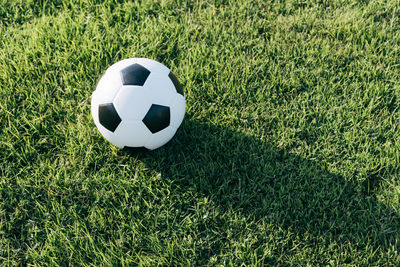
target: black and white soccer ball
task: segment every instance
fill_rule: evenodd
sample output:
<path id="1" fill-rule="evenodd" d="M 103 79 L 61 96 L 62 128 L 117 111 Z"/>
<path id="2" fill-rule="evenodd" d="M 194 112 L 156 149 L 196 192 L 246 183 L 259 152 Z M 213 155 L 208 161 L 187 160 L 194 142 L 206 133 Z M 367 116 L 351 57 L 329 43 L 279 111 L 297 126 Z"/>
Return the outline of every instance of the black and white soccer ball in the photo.
<path id="1" fill-rule="evenodd" d="M 109 67 L 101 78 L 91 98 L 91 111 L 95 124 L 102 135 L 110 142 L 120 148 L 128 147 L 139 148 L 143 147 L 152 150 L 160 147 L 165 144 L 174 136 L 184 117 L 185 111 L 185 100 L 181 85 L 169 68 L 158 62 L 147 58 L 130 58 L 118 62 Z"/>

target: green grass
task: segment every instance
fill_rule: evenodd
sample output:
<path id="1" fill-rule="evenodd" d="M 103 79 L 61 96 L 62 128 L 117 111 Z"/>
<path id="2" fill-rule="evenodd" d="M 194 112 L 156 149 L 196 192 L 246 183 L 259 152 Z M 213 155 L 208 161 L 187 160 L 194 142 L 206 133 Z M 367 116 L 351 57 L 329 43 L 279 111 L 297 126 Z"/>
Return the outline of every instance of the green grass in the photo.
<path id="1" fill-rule="evenodd" d="M 106 1 L 28 1 L 0 0 L 0 262 L 5 265 L 21 264 L 82 265 L 232 265 L 398 265 L 400 260 L 400 1 L 296 1 L 249 0 L 235 1 Z M 182 81 L 187 102 L 186 118 L 175 136 L 166 146 L 152 152 L 134 154 L 116 149 L 102 138 L 91 119 L 90 97 L 98 79 L 108 66 L 119 60 L 133 56 L 153 58 L 170 67 Z"/>

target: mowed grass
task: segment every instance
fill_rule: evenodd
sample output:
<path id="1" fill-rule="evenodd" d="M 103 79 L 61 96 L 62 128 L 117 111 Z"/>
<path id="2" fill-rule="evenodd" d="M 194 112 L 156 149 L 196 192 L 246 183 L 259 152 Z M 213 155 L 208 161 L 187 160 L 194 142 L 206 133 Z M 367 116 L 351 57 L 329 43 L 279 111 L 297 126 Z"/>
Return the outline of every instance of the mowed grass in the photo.
<path id="1" fill-rule="evenodd" d="M 4 265 L 140 265 L 231 265 L 378 265 L 399 265 L 400 235 L 400 1 L 263 1 L 246 0 L 236 1 L 44 1 L 0 0 L 0 262 Z M 165 146 L 155 151 L 135 154 L 117 149 L 103 139 L 95 126 L 90 113 L 90 97 L 101 74 L 114 62 L 129 57 L 148 57 L 162 62 L 175 72 L 184 86 L 187 108 L 185 120 L 174 138 Z"/>

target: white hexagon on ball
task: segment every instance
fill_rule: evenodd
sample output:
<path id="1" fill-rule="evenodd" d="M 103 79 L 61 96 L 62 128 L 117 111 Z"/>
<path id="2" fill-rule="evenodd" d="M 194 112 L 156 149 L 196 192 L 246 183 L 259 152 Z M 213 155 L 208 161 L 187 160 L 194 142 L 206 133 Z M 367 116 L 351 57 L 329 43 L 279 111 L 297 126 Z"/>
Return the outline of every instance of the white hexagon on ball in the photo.
<path id="1" fill-rule="evenodd" d="M 91 98 L 91 111 L 94 122 L 100 133 L 110 142 L 118 147 L 145 148 L 152 150 L 164 145 L 174 136 L 184 117 L 186 104 L 181 85 L 169 68 L 154 60 L 143 58 L 129 58 L 118 62 L 109 67 L 101 78 Z"/>
<path id="2" fill-rule="evenodd" d="M 150 108 L 152 104 L 151 98 L 148 98 L 146 91 L 142 86 L 122 86 L 113 101 L 115 107 L 117 112 L 120 116 L 122 120 L 142 120 Z"/>

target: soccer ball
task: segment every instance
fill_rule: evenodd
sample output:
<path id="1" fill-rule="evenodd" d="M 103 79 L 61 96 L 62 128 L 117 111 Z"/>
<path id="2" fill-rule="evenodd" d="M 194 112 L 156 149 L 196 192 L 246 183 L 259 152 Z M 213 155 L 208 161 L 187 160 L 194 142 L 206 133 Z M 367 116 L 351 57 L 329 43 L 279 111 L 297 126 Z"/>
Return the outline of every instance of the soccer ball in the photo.
<path id="1" fill-rule="evenodd" d="M 182 87 L 170 69 L 158 62 L 145 58 L 130 58 L 118 62 L 109 67 L 101 78 L 91 98 L 91 111 L 94 122 L 101 134 L 110 142 L 120 148 L 128 147 L 137 148 L 145 148 L 152 150 L 160 147 L 165 144 L 174 136 L 184 117 L 185 111 L 185 100 Z"/>

